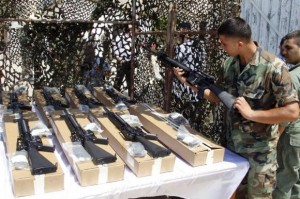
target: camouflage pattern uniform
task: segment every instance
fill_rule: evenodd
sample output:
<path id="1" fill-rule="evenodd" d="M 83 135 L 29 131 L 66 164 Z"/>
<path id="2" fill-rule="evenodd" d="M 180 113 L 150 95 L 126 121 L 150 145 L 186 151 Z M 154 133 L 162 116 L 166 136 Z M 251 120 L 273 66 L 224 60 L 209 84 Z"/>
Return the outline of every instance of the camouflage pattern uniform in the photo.
<path id="1" fill-rule="evenodd" d="M 278 144 L 278 159 L 277 157 L 278 162 L 277 179 L 278 179 L 276 188 L 273 194 L 274 199 L 300 199 L 300 119 L 296 120 L 298 121 L 292 122 L 288 125 L 283 133 L 280 137 Z M 293 87 L 297 90 L 299 99 L 300 97 L 300 63 L 290 69 L 290 74 L 292 79 Z"/>
<path id="2" fill-rule="evenodd" d="M 277 162 L 276 159 L 276 150 L 278 138 L 278 124 L 271 125 L 259 123 L 247 120 L 236 111 L 231 112 L 227 111 L 226 116 L 226 135 L 228 148 L 244 157 L 249 161 L 250 169 L 245 179 L 237 191 L 237 198 L 272 198 L 272 192 L 275 187 Z M 224 89 L 235 96 L 243 96 L 254 110 L 266 110 L 289 103 L 289 102 L 298 101 L 297 95 L 291 84 L 291 79 L 286 66 L 280 59 L 258 48 L 250 63 L 249 62 L 241 72 L 238 57 L 231 57 L 226 60 L 224 64 Z"/>

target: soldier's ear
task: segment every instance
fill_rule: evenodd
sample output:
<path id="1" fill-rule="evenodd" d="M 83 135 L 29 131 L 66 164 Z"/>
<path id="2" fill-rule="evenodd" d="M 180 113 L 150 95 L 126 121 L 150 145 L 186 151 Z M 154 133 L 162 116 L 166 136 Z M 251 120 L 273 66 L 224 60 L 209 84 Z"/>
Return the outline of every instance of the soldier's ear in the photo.
<path id="1" fill-rule="evenodd" d="M 238 47 L 241 48 L 246 44 L 241 40 L 239 40 L 238 43 Z"/>

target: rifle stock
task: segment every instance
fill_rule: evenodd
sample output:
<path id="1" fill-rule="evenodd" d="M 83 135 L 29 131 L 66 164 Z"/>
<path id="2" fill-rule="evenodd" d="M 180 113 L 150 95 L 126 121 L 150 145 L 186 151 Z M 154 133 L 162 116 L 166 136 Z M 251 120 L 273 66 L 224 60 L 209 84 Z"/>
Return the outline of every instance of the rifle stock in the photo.
<path id="1" fill-rule="evenodd" d="M 31 147 L 27 150 L 28 154 L 28 158 L 31 166 L 31 171 L 32 175 L 34 175 L 45 174 L 54 172 L 57 170 L 57 166 L 52 163 L 38 152 L 35 148 Z"/>
<path id="2" fill-rule="evenodd" d="M 163 157 L 167 156 L 171 153 L 170 150 L 164 147 L 152 142 L 151 140 L 156 140 L 158 139 L 156 135 L 152 134 L 148 134 L 144 132 L 138 127 L 132 127 L 117 114 L 110 111 L 105 107 L 103 107 L 110 121 L 119 129 L 123 136 L 125 140 L 127 140 L 135 142 L 140 142 L 145 148 L 150 156 L 155 158 L 159 157 Z"/>
<path id="3" fill-rule="evenodd" d="M 236 98 L 234 96 L 220 88 L 214 84 L 214 77 L 211 76 L 202 72 L 197 72 L 193 71 L 189 68 L 186 66 L 167 56 L 166 54 L 152 50 L 151 49 L 144 46 L 143 47 L 144 49 L 157 56 L 158 60 L 162 61 L 162 62 L 166 63 L 167 66 L 172 67 L 177 67 L 183 69 L 183 72 L 184 70 L 187 81 L 192 85 L 196 85 L 201 86 L 202 84 L 203 83 L 208 86 L 208 87 L 221 101 L 227 108 L 229 111 L 233 111 L 233 105 Z"/>
<path id="4" fill-rule="evenodd" d="M 111 163 L 116 161 L 116 156 L 111 154 L 108 152 L 102 149 L 96 145 L 92 141 L 86 140 L 85 140 L 83 144 L 87 152 L 91 155 L 93 163 L 96 165 L 100 164 L 104 164 Z"/>

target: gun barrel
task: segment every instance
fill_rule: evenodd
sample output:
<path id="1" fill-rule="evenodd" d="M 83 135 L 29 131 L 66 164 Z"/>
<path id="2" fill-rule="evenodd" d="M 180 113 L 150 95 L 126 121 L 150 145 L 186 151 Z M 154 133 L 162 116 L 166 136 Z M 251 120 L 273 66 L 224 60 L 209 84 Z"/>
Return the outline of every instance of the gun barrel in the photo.
<path id="1" fill-rule="evenodd" d="M 236 98 L 237 97 L 235 97 L 229 93 L 218 87 L 214 84 L 214 78 L 211 76 L 202 72 L 198 72 L 198 73 L 193 71 L 189 68 L 169 57 L 165 54 L 160 52 L 156 52 L 144 46 L 142 47 L 158 57 L 158 59 L 173 67 L 178 67 L 184 70 L 187 74 L 187 80 L 190 84 L 194 85 L 199 84 L 204 81 L 206 85 L 207 84 L 209 89 L 219 98 L 229 111 L 233 111 L 233 105 Z"/>
<path id="2" fill-rule="evenodd" d="M 160 52 L 157 52 L 147 47 L 143 46 L 143 48 L 147 50 L 149 52 L 157 56 L 158 59 L 169 64 L 173 66 L 178 67 L 182 69 L 187 72 L 189 72 L 191 69 L 177 61 L 169 57 L 165 54 Z"/>

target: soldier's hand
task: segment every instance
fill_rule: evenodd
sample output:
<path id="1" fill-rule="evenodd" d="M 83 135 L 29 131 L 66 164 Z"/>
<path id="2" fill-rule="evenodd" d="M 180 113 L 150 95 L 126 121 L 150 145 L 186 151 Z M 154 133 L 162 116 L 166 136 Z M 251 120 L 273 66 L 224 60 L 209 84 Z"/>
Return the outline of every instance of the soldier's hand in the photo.
<path id="1" fill-rule="evenodd" d="M 183 69 L 176 67 L 177 68 L 173 68 L 174 73 L 178 80 L 183 83 L 186 83 L 186 78 L 182 75 L 184 75 L 184 73 Z"/>
<path id="2" fill-rule="evenodd" d="M 252 120 L 251 118 L 253 114 L 254 110 L 252 110 L 252 109 L 244 97 L 237 97 L 234 103 L 234 108 L 236 108 L 245 119 Z"/>

